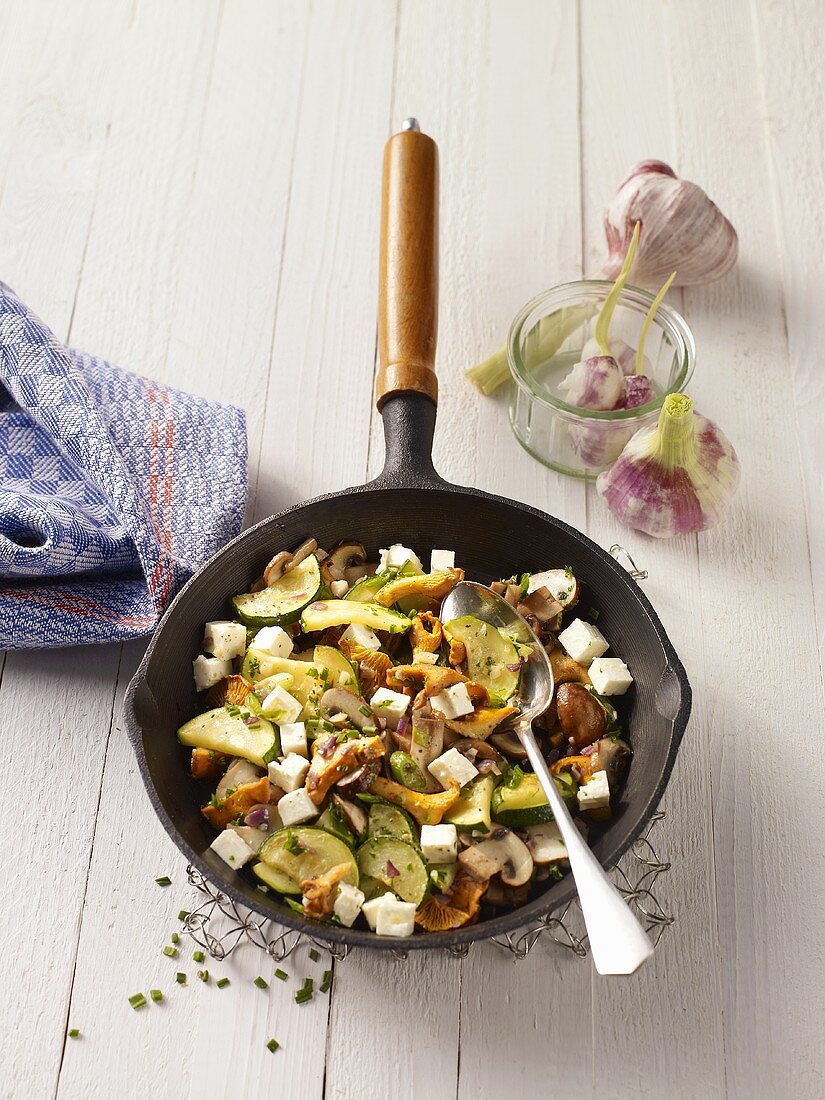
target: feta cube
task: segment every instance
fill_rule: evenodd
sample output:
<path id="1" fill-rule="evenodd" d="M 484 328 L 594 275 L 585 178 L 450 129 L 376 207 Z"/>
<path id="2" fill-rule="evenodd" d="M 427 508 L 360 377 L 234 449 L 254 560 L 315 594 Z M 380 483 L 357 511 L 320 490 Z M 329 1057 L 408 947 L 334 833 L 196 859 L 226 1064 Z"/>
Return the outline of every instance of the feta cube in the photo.
<path id="1" fill-rule="evenodd" d="M 433 653 L 417 648 L 413 649 L 412 664 L 421 664 L 434 665 L 438 663 L 439 656 L 438 653 Z"/>
<path id="2" fill-rule="evenodd" d="M 606 771 L 602 770 L 594 773 L 588 782 L 578 789 L 577 796 L 579 808 L 583 810 L 594 810 L 609 807 L 610 801 L 610 790 Z"/>
<path id="3" fill-rule="evenodd" d="M 308 794 L 305 788 L 301 787 L 284 795 L 278 803 L 278 808 L 284 827 L 289 827 L 302 824 L 318 816 L 319 811 Z"/>
<path id="4" fill-rule="evenodd" d="M 577 583 L 575 576 L 566 569 L 551 569 L 542 572 L 531 574 L 528 584 L 528 595 L 544 586 L 562 606 L 567 606 L 573 599 L 576 593 Z"/>
<path id="5" fill-rule="evenodd" d="M 253 638 L 252 648 L 269 654 L 275 657 L 287 657 L 293 652 L 293 641 L 291 636 L 279 626 L 271 626 L 260 629 Z"/>
<path id="6" fill-rule="evenodd" d="M 624 661 L 618 658 L 606 658 L 600 657 L 594 659 L 590 666 L 589 673 L 593 686 L 598 693 L 604 695 L 623 695 L 634 681 Z"/>
<path id="7" fill-rule="evenodd" d="M 421 561 L 413 551 L 400 544 L 394 544 L 388 549 L 380 550 L 379 572 L 383 572 L 389 569 L 400 569 L 409 564 L 418 574 L 423 572 Z"/>
<path id="8" fill-rule="evenodd" d="M 193 672 L 196 691 L 203 691 L 213 686 L 226 676 L 230 675 L 232 671 L 232 665 L 230 661 L 201 655 L 193 661 Z"/>
<path id="9" fill-rule="evenodd" d="M 451 550 L 433 549 L 431 553 L 431 572 L 435 572 L 449 569 L 455 567 L 455 552 Z"/>
<path id="10" fill-rule="evenodd" d="M 385 894 L 382 898 L 382 904 L 378 907 L 375 932 L 379 935 L 398 937 L 405 937 L 413 935 L 416 907 L 414 903 L 402 901 L 391 894 Z"/>
<path id="11" fill-rule="evenodd" d="M 426 863 L 431 864 L 449 863 L 457 860 L 458 854 L 458 842 L 456 826 L 451 824 L 421 825 L 420 843 L 421 853 Z"/>
<path id="12" fill-rule="evenodd" d="M 536 864 L 545 864 L 569 858 L 566 845 L 555 822 L 542 824 L 528 827 L 526 831 L 528 837 L 527 845 Z"/>
<path id="13" fill-rule="evenodd" d="M 266 696 L 261 705 L 265 716 L 279 724 L 283 723 L 287 724 L 297 722 L 303 708 L 302 704 L 279 684 L 276 684 L 272 691 Z"/>
<path id="14" fill-rule="evenodd" d="M 380 649 L 381 643 L 375 633 L 365 626 L 350 624 L 339 640 L 349 642 L 367 649 L 374 650 Z"/>
<path id="15" fill-rule="evenodd" d="M 445 789 L 449 789 L 451 780 L 455 780 L 462 787 L 476 777 L 479 773 L 472 763 L 456 748 L 452 748 L 429 764 L 429 771 Z"/>
<path id="16" fill-rule="evenodd" d="M 370 707 L 375 715 L 384 719 L 391 729 L 395 729 L 410 705 L 411 700 L 407 695 L 385 688 L 380 688 L 374 692 L 370 702 Z"/>
<path id="17" fill-rule="evenodd" d="M 269 762 L 268 771 L 270 781 L 287 793 L 293 792 L 302 787 L 309 769 L 309 761 L 302 756 L 294 752 L 289 752 L 282 760 Z"/>
<path id="18" fill-rule="evenodd" d="M 308 757 L 306 728 L 304 722 L 280 723 L 279 728 L 282 753 L 285 757 L 296 754 L 301 757 Z"/>
<path id="19" fill-rule="evenodd" d="M 229 660 L 243 654 L 246 648 L 247 629 L 243 624 L 229 621 L 213 621 L 205 624 L 203 643 L 203 650 L 222 660 Z"/>
<path id="20" fill-rule="evenodd" d="M 570 657 L 579 664 L 588 667 L 593 659 L 602 656 L 610 645 L 596 626 L 579 619 L 575 619 L 559 634 L 558 639 Z"/>
<path id="21" fill-rule="evenodd" d="M 340 922 L 347 927 L 351 927 L 354 923 L 362 909 L 365 899 L 364 893 L 356 887 L 344 882 L 339 884 L 338 891 L 333 906 L 333 912 Z"/>
<path id="22" fill-rule="evenodd" d="M 353 673 L 345 670 L 340 673 L 338 677 L 338 686 L 345 687 L 343 688 L 351 689 L 355 687 L 356 683 L 355 677 Z"/>
<path id="23" fill-rule="evenodd" d="M 430 702 L 432 707 L 449 719 L 456 719 L 469 714 L 473 712 L 474 708 L 465 683 L 461 682 L 447 688 L 438 694 L 431 697 Z"/>
<path id="24" fill-rule="evenodd" d="M 238 869 L 254 856 L 255 852 L 233 829 L 226 829 L 215 838 L 210 847 L 226 864 L 233 868 Z"/>
<path id="25" fill-rule="evenodd" d="M 331 593 L 335 598 L 340 599 L 344 597 L 349 589 L 348 581 L 340 579 L 331 582 L 329 587 Z"/>
<path id="26" fill-rule="evenodd" d="M 362 904 L 362 912 L 366 919 L 371 930 L 375 932 L 378 916 L 378 912 L 386 895 L 380 895 Z"/>

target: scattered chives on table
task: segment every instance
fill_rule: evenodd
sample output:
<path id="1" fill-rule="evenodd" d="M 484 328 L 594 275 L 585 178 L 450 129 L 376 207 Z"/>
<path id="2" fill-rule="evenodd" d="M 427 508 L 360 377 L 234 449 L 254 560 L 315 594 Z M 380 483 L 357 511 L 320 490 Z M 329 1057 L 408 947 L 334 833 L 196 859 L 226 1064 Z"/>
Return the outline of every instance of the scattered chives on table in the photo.
<path id="1" fill-rule="evenodd" d="M 177 947 L 173 946 L 166 946 L 163 950 L 164 956 L 171 958 L 176 958 L 179 953 Z"/>
<path id="2" fill-rule="evenodd" d="M 230 984 L 230 979 L 227 977 L 222 977 L 216 981 L 216 986 L 222 989 Z"/>
<path id="3" fill-rule="evenodd" d="M 81 1033 L 78 1028 L 73 1028 L 68 1031 L 68 1038 L 75 1039 L 80 1038 Z"/>
<path id="4" fill-rule="evenodd" d="M 147 1005 L 147 1001 L 145 997 L 142 993 L 136 993 L 128 998 L 129 1004 L 135 1011 Z"/>
<path id="5" fill-rule="evenodd" d="M 311 948 L 308 953 L 310 959 L 314 962 L 318 962 L 320 958 L 319 952 L 315 949 Z"/>
<path id="6" fill-rule="evenodd" d="M 282 981 L 286 981 L 288 977 L 287 973 L 281 969 L 275 969 L 274 975 L 278 980 Z"/>
<path id="7" fill-rule="evenodd" d="M 193 954 L 192 959 L 197 963 L 202 963 L 205 958 L 205 953 L 201 950 L 196 950 Z"/>
<path id="8" fill-rule="evenodd" d="M 259 989 L 263 990 L 268 988 L 268 983 L 262 976 L 258 976 L 253 980 L 253 984 Z"/>
<path id="9" fill-rule="evenodd" d="M 181 972 L 176 972 L 176 981 L 178 984 L 185 985 L 187 981 L 187 977 L 185 973 Z"/>
<path id="10" fill-rule="evenodd" d="M 273 1053 L 277 1051 L 280 1047 L 279 1041 L 273 1038 L 267 1042 L 266 1046 L 269 1051 Z"/>
<path id="11" fill-rule="evenodd" d="M 150 996 L 152 1001 L 156 1003 L 161 1002 L 164 998 L 162 991 L 158 989 L 150 989 Z"/>
<path id="12" fill-rule="evenodd" d="M 178 920 L 182 922 L 186 920 L 190 914 L 189 911 L 181 910 L 178 915 Z"/>
<path id="13" fill-rule="evenodd" d="M 331 987 L 333 976 L 333 970 L 326 970 L 324 972 L 320 988 L 320 992 L 327 993 Z"/>
<path id="14" fill-rule="evenodd" d="M 172 881 L 169 877 L 164 875 L 155 879 L 156 884 L 162 887 L 166 887 L 170 885 Z"/>
<path id="15" fill-rule="evenodd" d="M 208 970 L 204 969 L 197 972 L 197 976 L 203 983 L 208 983 L 210 979 L 210 975 Z"/>

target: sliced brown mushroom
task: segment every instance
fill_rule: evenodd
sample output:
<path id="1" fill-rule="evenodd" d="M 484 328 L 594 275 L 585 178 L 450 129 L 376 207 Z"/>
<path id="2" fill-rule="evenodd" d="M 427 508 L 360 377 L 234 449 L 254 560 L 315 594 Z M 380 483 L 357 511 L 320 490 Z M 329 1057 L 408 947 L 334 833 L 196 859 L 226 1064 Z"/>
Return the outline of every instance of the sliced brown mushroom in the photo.
<path id="1" fill-rule="evenodd" d="M 340 714 L 345 715 L 348 722 L 360 730 L 376 726 L 376 721 L 363 699 L 354 693 L 340 687 L 334 687 L 326 690 L 319 700 L 319 713 L 321 717 L 329 719 Z"/>
<path id="2" fill-rule="evenodd" d="M 609 787 L 611 791 L 618 791 L 627 771 L 632 753 L 628 744 L 619 738 L 604 738 L 599 741 L 597 751 L 593 757 L 593 771 L 606 770 Z"/>
<path id="3" fill-rule="evenodd" d="M 320 752 L 315 753 L 312 759 L 306 781 L 306 791 L 317 807 L 322 804 L 331 787 L 345 776 L 357 770 L 363 765 L 379 761 L 384 756 L 384 748 L 380 737 L 358 737 L 337 745 L 330 756 L 326 757 Z"/>
<path id="4" fill-rule="evenodd" d="M 491 878 L 495 874 L 500 873 L 502 882 L 513 887 L 521 886 L 528 882 L 533 872 L 533 859 L 525 843 L 511 829 L 499 828 L 492 833 L 490 837 L 459 853 L 459 861 L 473 876 L 482 880 Z"/>
<path id="5" fill-rule="evenodd" d="M 352 540 L 344 540 L 332 550 L 321 564 L 321 576 L 328 585 L 336 581 L 347 580 L 347 569 L 355 569 L 364 565 L 366 561 L 366 551 L 363 545 Z"/>
<path id="6" fill-rule="evenodd" d="M 236 758 L 232 762 L 220 780 L 215 791 L 215 798 L 220 801 L 227 797 L 229 792 L 243 785 L 257 781 L 262 775 L 266 774 L 264 770 L 244 759 Z"/>
<path id="7" fill-rule="evenodd" d="M 523 600 L 521 606 L 526 607 L 528 613 L 535 617 L 540 623 L 544 624 L 558 617 L 562 610 L 562 605 L 554 599 L 551 593 L 546 587 L 542 586 L 534 591 Z"/>
<path id="8" fill-rule="evenodd" d="M 362 807 L 333 791 L 331 796 L 333 802 L 340 811 L 350 829 L 355 833 L 356 837 L 361 838 L 367 832 L 368 822 L 367 814 Z"/>
<path id="9" fill-rule="evenodd" d="M 281 551 L 273 556 L 264 571 L 263 580 L 266 587 L 271 586 L 287 572 L 294 568 L 317 549 L 317 542 L 313 537 L 303 543 L 293 552 Z"/>
<path id="10" fill-rule="evenodd" d="M 526 903 L 529 892 L 528 884 L 516 888 L 504 885 L 500 880 L 492 880 L 484 897 L 485 901 L 495 906 L 513 908 Z"/>
<path id="11" fill-rule="evenodd" d="M 427 716 L 426 711 L 419 710 L 413 713 L 409 753 L 425 777 L 427 792 L 434 792 L 441 789 L 438 783 L 429 771 L 428 765 L 443 753 L 445 725 L 440 719 Z"/>
<path id="12" fill-rule="evenodd" d="M 380 762 L 372 761 L 361 766 L 351 773 L 338 780 L 335 784 L 335 789 L 348 798 L 353 797 L 358 794 L 368 791 L 379 774 L 380 768 Z"/>
<path id="13" fill-rule="evenodd" d="M 527 759 L 527 753 L 517 735 L 514 731 L 506 731 L 491 735 L 489 740 L 500 751 L 510 757 L 518 759 Z"/>
<path id="14" fill-rule="evenodd" d="M 572 659 L 559 646 L 547 647 L 548 656 L 555 682 L 557 686 L 567 682 L 576 682 L 584 684 L 590 684 L 590 679 L 587 670 Z"/>
<path id="15" fill-rule="evenodd" d="M 582 684 L 568 682 L 561 685 L 558 689 L 556 698 L 559 722 L 565 734 L 577 748 L 582 748 L 604 737 L 606 729 L 606 719 L 604 709 Z"/>

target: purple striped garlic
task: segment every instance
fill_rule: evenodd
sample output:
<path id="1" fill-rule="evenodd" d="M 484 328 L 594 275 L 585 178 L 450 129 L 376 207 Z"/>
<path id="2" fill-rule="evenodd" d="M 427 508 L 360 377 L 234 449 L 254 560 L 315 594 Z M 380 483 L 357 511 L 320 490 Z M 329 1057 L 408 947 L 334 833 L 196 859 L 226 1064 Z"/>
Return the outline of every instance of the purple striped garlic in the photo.
<path id="1" fill-rule="evenodd" d="M 603 277 L 615 279 L 622 267 L 636 225 L 641 223 L 641 232 L 633 269 L 633 282 L 642 286 L 656 286 L 674 269 L 678 271 L 677 285 L 695 285 L 714 281 L 728 272 L 737 261 L 738 239 L 734 227 L 702 189 L 692 182 L 678 178 L 668 164 L 655 160 L 647 160 L 635 165 L 605 208 L 604 223 L 609 255 L 603 269 Z"/>
<path id="2" fill-rule="evenodd" d="M 594 355 L 577 363 L 557 387 L 563 393 L 567 402 L 580 408 L 605 411 L 617 408 L 624 399 L 626 384 L 624 372 L 616 360 L 611 355 Z"/>
<path id="3" fill-rule="evenodd" d="M 666 538 L 711 528 L 717 524 L 726 512 L 740 481 L 740 465 L 732 445 L 716 425 L 694 410 L 691 399 L 684 394 L 672 393 L 665 398 L 658 423 L 641 429 L 631 438 L 612 467 L 597 477 L 597 490 L 615 516 L 627 525 L 655 537 Z"/>

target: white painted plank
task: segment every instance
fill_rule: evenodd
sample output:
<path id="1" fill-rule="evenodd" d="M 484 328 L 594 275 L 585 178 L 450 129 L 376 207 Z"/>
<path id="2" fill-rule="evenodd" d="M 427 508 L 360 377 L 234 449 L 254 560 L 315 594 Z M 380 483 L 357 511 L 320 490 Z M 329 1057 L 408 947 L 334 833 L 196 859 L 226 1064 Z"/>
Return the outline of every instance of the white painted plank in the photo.
<path id="1" fill-rule="evenodd" d="M 727 523 L 699 540 L 701 601 L 707 669 L 707 716 L 715 750 L 712 759 L 714 834 L 728 1093 L 732 1096 L 818 1095 L 825 1070 L 821 1040 L 821 945 L 813 918 L 825 902 L 822 853 L 809 843 L 825 825 L 823 803 L 790 797 L 766 763 L 783 757 L 792 738 L 796 774 L 817 790 L 825 780 L 821 755 L 805 733 L 824 708 L 819 674 L 803 488 L 798 445 L 784 415 L 777 415 L 777 381 L 790 378 L 782 285 L 775 279 L 779 258 L 765 135 L 764 84 L 749 11 L 743 6 L 703 2 L 667 10 L 678 158 L 697 174 L 740 230 L 741 258 L 737 271 L 717 285 L 685 293 L 685 313 L 695 332 L 702 363 L 693 387 L 698 406 L 717 419 L 735 443 L 744 467 L 743 485 Z M 745 651 L 756 676 L 728 676 L 732 658 Z M 729 71 L 733 54 L 737 76 L 720 87 L 719 74 Z M 792 631 L 781 627 L 786 612 L 792 616 Z"/>
<path id="2" fill-rule="evenodd" d="M 655 834 L 673 868 L 658 883 L 664 901 L 676 917 L 676 925 L 665 933 L 653 959 L 632 979 L 595 980 L 593 1006 L 594 1093 L 622 1097 L 694 1097 L 700 1100 L 724 1095 L 725 1079 L 721 1021 L 721 974 L 717 950 L 711 804 L 709 781 L 713 736 L 706 707 L 707 685 L 701 625 L 685 606 L 684 592 L 697 592 L 700 581 L 695 537 L 664 544 L 623 528 L 611 515 L 591 485 L 589 492 L 587 533 L 604 547 L 620 542 L 651 575 L 643 586 L 660 614 L 693 683 L 695 700 L 692 718 L 663 803 L 669 814 Z M 582 7 L 583 176 L 585 180 L 583 226 L 588 270 L 599 271 L 605 255 L 602 215 L 605 203 L 632 165 L 644 158 L 664 159 L 689 176 L 691 165 L 676 160 L 667 54 L 664 45 L 668 29 L 664 7 L 642 3 L 604 4 L 587 0 Z M 639 110 L 639 104 L 657 103 L 656 111 Z M 615 77 L 617 65 L 624 73 L 618 86 Z"/>

